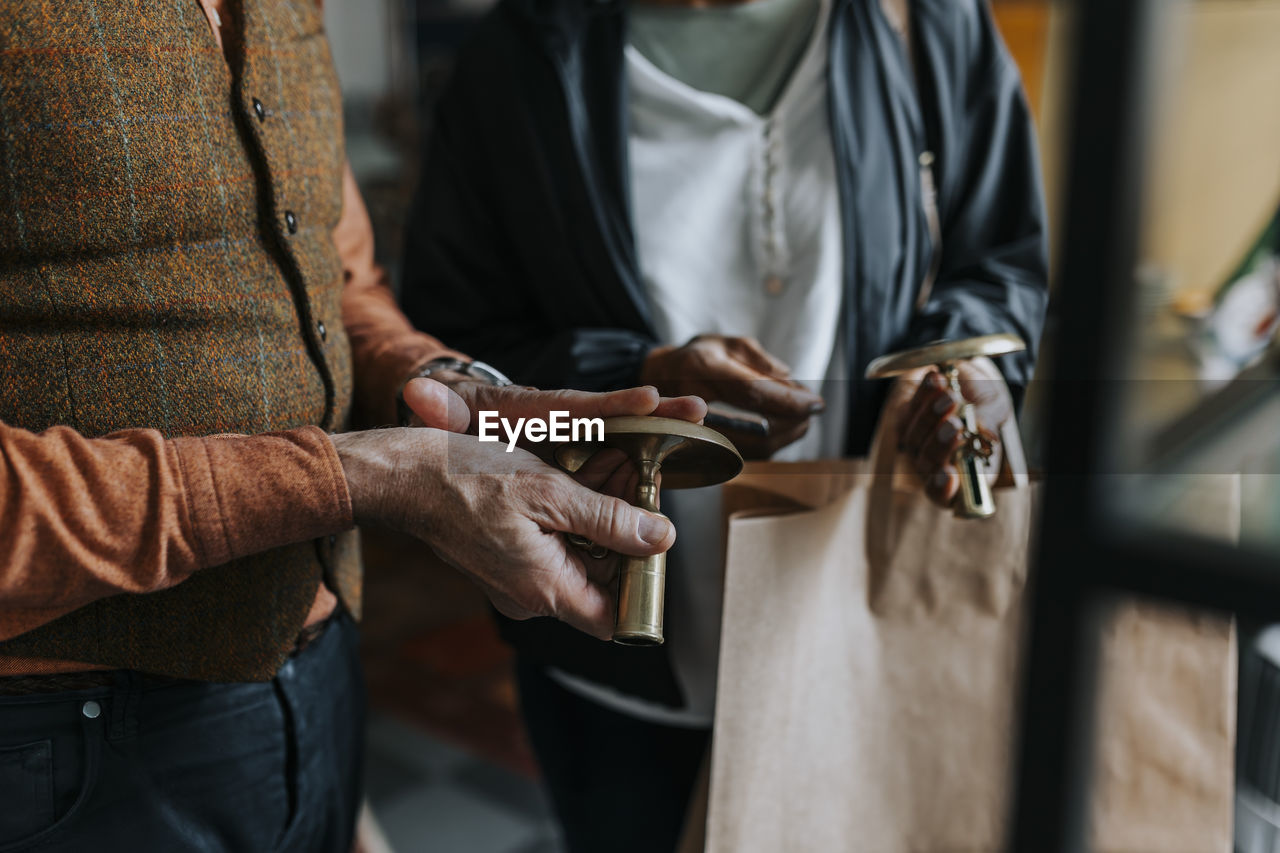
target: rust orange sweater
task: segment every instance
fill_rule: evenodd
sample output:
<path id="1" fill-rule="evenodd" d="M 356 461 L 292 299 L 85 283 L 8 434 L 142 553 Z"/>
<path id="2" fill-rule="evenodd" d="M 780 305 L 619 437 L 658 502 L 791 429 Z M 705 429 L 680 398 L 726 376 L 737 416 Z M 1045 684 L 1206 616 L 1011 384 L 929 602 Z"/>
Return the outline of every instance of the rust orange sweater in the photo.
<path id="1" fill-rule="evenodd" d="M 0 422 L 0 640 L 14 637 L 107 595 L 154 592 L 182 582 L 193 573 L 242 556 L 344 530 L 353 525 L 350 500 L 339 459 L 326 433 L 317 426 L 255 436 L 222 435 L 165 440 L 156 430 L 130 430 L 90 439 L 62 426 L 37 434 Z M 333 234 L 344 267 L 343 318 L 352 348 L 359 410 L 374 424 L 394 423 L 394 398 L 399 385 L 425 360 L 442 355 L 459 355 L 430 336 L 415 331 L 400 311 L 374 258 L 372 225 L 349 169 L 345 173 L 343 214 Z M 74 671 L 94 668 L 81 663 L 0 657 L 0 675 Z M 307 623 L 325 619 L 337 604 L 333 593 L 321 585 Z"/>

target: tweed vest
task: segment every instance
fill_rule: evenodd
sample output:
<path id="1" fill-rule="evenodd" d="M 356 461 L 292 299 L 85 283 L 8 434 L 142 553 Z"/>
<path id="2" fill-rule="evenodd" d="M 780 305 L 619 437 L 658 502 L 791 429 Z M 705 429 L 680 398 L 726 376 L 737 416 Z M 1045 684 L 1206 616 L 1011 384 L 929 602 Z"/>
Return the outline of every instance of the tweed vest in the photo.
<path id="1" fill-rule="evenodd" d="M 229 68 L 197 0 L 126 2 L 6 0 L 0 22 L 0 420 L 35 431 L 65 423 L 92 437 L 127 428 L 155 428 L 170 436 L 263 432 L 310 424 L 341 430 L 350 408 L 351 365 L 340 312 L 342 268 L 330 235 L 341 212 L 342 140 L 340 95 L 315 0 L 243 0 L 234 11 L 243 37 Z M 0 655 L 61 659 L 205 680 L 268 680 L 282 664 L 304 622 L 322 577 L 329 573 L 349 609 L 359 612 L 359 547 L 354 533 L 274 550 L 200 572 L 165 592 L 106 598 L 0 645 Z"/>

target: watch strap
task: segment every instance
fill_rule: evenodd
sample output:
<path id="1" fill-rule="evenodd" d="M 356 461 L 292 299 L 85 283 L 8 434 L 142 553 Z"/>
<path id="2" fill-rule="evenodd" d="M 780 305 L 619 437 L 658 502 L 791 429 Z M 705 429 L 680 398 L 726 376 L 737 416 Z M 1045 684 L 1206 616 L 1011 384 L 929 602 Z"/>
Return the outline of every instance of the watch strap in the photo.
<path id="1" fill-rule="evenodd" d="M 397 393 L 396 408 L 398 421 L 401 426 L 408 426 L 413 416 L 412 412 L 404 401 L 403 392 L 405 385 L 414 378 L 427 378 L 436 373 L 450 371 L 482 381 L 497 387 L 513 385 L 512 381 L 494 367 L 478 360 L 467 361 L 453 356 L 445 356 L 432 359 L 421 365 L 416 372 L 402 383 Z"/>

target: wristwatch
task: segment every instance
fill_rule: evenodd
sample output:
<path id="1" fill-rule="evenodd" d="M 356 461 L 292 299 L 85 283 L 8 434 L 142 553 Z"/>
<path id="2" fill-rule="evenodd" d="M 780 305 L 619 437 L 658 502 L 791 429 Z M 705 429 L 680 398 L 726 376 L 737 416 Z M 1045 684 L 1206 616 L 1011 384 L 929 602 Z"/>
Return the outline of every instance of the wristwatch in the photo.
<path id="1" fill-rule="evenodd" d="M 397 416 L 401 426 L 408 426 L 413 416 L 403 397 L 404 386 L 412 379 L 429 377 L 434 374 L 449 371 L 473 378 L 497 387 L 514 385 L 512 381 L 494 367 L 478 360 L 465 361 L 455 357 L 440 357 L 427 362 L 401 386 L 397 394 Z"/>

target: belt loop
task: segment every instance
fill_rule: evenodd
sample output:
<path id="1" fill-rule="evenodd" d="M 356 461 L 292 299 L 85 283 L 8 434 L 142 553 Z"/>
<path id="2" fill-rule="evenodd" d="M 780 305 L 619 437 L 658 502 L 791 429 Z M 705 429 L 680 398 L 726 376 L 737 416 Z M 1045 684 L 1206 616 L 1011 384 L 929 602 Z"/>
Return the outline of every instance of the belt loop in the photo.
<path id="1" fill-rule="evenodd" d="M 140 696 L 139 679 L 136 672 L 129 670 L 119 670 L 117 674 L 116 683 L 112 690 L 109 713 L 109 723 L 107 731 L 107 740 L 118 741 L 136 736 L 138 729 L 137 713 Z"/>

